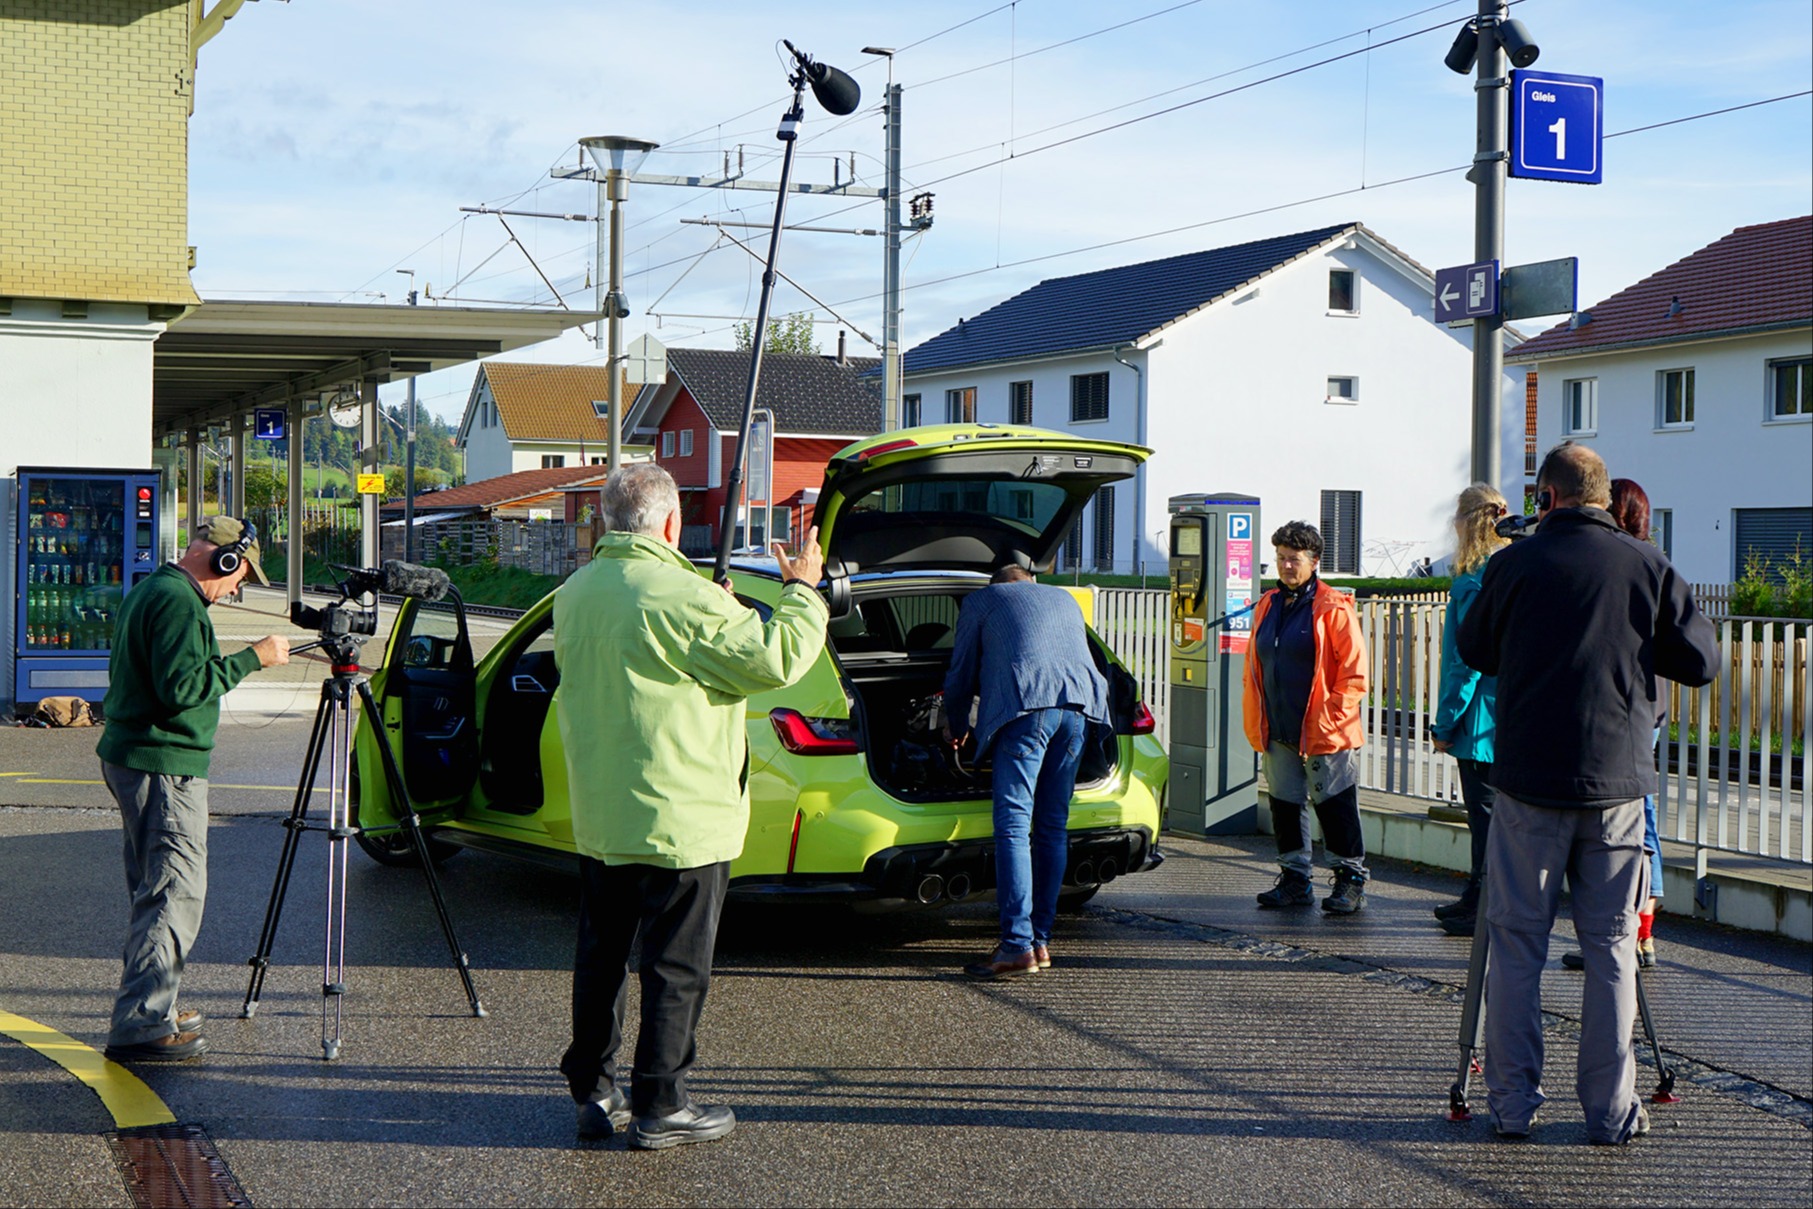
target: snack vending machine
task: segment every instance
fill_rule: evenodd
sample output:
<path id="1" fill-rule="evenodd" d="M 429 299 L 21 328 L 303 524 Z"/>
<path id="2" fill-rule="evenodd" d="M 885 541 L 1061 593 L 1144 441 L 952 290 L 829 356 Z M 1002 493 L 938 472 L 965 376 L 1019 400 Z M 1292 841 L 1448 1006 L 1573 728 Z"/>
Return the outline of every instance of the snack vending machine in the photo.
<path id="1" fill-rule="evenodd" d="M 21 467 L 17 473 L 17 552 L 14 581 L 14 702 L 23 708 L 50 696 L 75 696 L 98 704 L 106 693 L 115 618 L 125 593 L 160 564 L 157 555 L 161 497 L 159 471 Z"/>

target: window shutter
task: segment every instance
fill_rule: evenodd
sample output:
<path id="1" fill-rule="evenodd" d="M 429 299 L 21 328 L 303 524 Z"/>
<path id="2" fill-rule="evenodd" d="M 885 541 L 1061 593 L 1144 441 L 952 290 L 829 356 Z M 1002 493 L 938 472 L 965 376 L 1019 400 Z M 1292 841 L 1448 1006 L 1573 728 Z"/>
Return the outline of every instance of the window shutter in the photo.
<path id="1" fill-rule="evenodd" d="M 1321 503 L 1320 530 L 1324 543 L 1321 569 L 1330 573 L 1355 574 L 1360 573 L 1361 527 L 1361 493 L 1357 491 L 1324 491 L 1320 495 Z"/>
<path id="2" fill-rule="evenodd" d="M 1803 560 L 1813 557 L 1813 508 L 1735 509 L 1733 579 L 1742 577 L 1747 560 L 1753 555 L 1768 562 L 1770 578 L 1778 580 L 1797 552 Z"/>

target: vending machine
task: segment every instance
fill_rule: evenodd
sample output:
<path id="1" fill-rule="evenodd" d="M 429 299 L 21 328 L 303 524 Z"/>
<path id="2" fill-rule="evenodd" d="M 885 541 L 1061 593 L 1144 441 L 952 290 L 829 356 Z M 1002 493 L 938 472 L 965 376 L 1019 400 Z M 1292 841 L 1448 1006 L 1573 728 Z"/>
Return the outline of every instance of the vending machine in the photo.
<path id="1" fill-rule="evenodd" d="M 115 617 L 126 592 L 159 565 L 160 481 L 159 471 L 20 467 L 17 476 L 13 635 L 14 703 L 22 708 L 50 696 L 73 696 L 97 703 L 105 696 Z"/>
<path id="2" fill-rule="evenodd" d="M 1174 496 L 1169 500 L 1170 672 L 1170 751 L 1172 775 L 1167 802 L 1168 828 L 1208 834 L 1246 834 L 1258 831 L 1257 757 L 1243 736 L 1242 687 L 1258 584 L 1255 544 L 1261 501 L 1247 494 L 1220 492 Z"/>

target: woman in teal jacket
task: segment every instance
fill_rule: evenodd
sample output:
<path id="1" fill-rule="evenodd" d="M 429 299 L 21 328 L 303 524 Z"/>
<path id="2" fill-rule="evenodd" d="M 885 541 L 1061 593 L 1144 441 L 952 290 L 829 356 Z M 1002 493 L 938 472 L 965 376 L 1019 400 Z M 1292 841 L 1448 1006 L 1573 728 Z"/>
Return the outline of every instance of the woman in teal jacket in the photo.
<path id="1" fill-rule="evenodd" d="M 1476 482 L 1460 494 L 1453 523 L 1457 540 L 1449 602 L 1443 629 L 1443 648 L 1439 695 L 1432 726 L 1434 748 L 1456 758 L 1471 836 L 1471 873 L 1460 900 L 1434 909 L 1443 929 L 1453 935 L 1471 936 L 1474 930 L 1495 792 L 1488 783 L 1493 757 L 1495 678 L 1481 675 L 1460 660 L 1454 639 L 1461 620 L 1479 593 L 1484 565 L 1493 552 L 1509 543 L 1495 532 L 1495 524 L 1509 512 L 1504 497 L 1490 485 Z"/>

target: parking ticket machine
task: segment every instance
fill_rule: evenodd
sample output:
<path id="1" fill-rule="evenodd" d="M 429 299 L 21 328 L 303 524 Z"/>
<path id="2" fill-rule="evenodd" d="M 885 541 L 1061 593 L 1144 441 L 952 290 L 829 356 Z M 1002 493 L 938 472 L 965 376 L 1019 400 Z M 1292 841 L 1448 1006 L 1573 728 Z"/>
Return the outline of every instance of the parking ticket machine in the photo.
<path id="1" fill-rule="evenodd" d="M 1166 826 L 1172 830 L 1211 834 L 1243 834 L 1257 832 L 1257 758 L 1244 737 L 1242 721 L 1242 680 L 1258 586 L 1256 540 L 1260 515 L 1258 498 L 1225 492 L 1173 496 L 1169 502 L 1170 781 Z"/>

